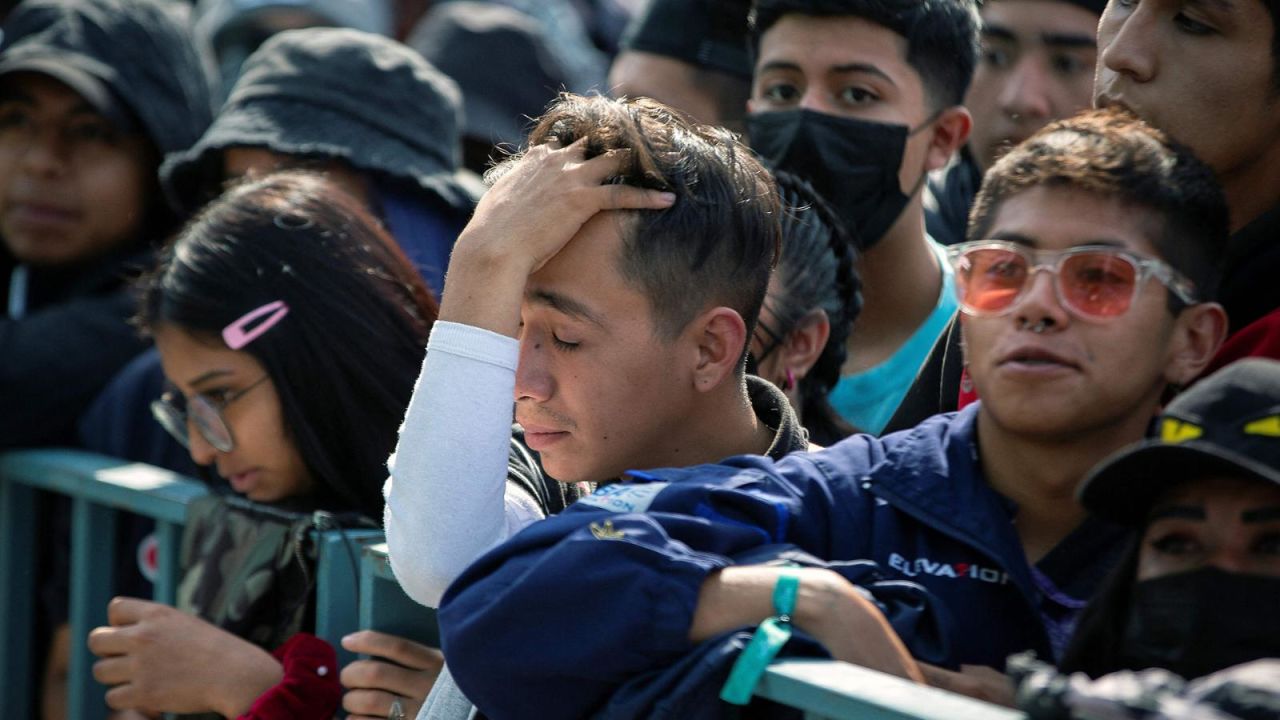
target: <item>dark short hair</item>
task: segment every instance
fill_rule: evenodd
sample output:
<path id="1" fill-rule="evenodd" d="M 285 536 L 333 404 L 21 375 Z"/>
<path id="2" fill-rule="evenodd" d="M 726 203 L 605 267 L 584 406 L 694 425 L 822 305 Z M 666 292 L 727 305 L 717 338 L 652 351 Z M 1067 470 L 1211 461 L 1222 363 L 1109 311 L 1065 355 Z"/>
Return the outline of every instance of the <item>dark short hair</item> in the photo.
<path id="1" fill-rule="evenodd" d="M 563 146 L 585 137 L 587 158 L 615 149 L 629 149 L 629 159 L 614 182 L 675 193 L 675 205 L 665 210 L 628 211 L 623 233 L 619 273 L 647 296 L 651 304 L 656 330 L 663 339 L 672 340 L 702 311 L 713 305 L 724 305 L 740 313 L 750 332 L 754 326 L 780 246 L 779 199 L 771 176 L 729 130 L 694 123 L 683 114 L 648 98 L 622 99 L 564 94 L 537 122 L 527 141 L 530 147 L 557 140 Z M 490 181 L 519 158 L 515 157 L 489 172 Z"/>
<path id="2" fill-rule="evenodd" d="M 972 240 L 985 238 L 1001 205 L 1009 198 L 1031 188 L 1044 186 L 1076 189 L 1111 198 L 1153 212 L 1160 226 L 1151 239 L 1160 257 L 1193 282 L 1201 302 L 1216 297 L 1230 227 L 1225 195 L 1210 168 L 1162 131 L 1119 109 L 1086 111 L 1070 119 L 1052 123 L 999 159 L 986 174 L 971 211 L 966 238 Z"/>
<path id="3" fill-rule="evenodd" d="M 243 348 L 264 366 L 279 394 L 285 427 L 317 485 L 316 503 L 323 509 L 359 512 L 374 519 L 380 518 L 386 459 L 392 451 L 421 364 L 429 331 L 436 316 L 436 303 L 403 254 L 359 202 L 320 175 L 292 171 L 273 174 L 233 187 L 199 213 L 163 251 L 157 269 L 142 281 L 138 321 L 145 331 L 171 325 L 221 346 L 221 330 L 250 311 L 269 302 L 285 301 L 290 312 L 279 324 Z"/>
<path id="4" fill-rule="evenodd" d="M 962 103 L 973 76 L 980 49 L 980 21 L 974 0 L 756 0 L 752 13 L 753 42 L 757 48 L 764 33 L 786 15 L 797 14 L 822 17 L 841 16 L 857 17 L 887 28 L 906 39 L 908 47 L 906 60 L 920 75 L 927 97 L 936 109 Z"/>

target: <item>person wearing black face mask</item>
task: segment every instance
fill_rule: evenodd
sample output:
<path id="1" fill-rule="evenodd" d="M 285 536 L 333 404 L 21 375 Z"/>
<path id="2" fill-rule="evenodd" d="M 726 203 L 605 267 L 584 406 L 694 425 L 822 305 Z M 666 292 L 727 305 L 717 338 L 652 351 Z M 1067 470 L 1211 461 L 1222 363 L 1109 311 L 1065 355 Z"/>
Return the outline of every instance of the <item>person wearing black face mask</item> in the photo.
<path id="1" fill-rule="evenodd" d="M 1156 423 L 1159 436 L 1122 451 L 1099 466 L 1081 487 L 1080 502 L 1096 515 L 1137 529 L 1141 534 L 1111 580 L 1085 612 L 1059 667 L 1062 673 L 1082 672 L 1099 680 L 1062 677 L 1043 667 L 1022 680 L 1022 704 L 1034 716 L 1051 705 L 1065 711 L 1052 717 L 1075 718 L 1086 699 L 1096 711 L 1100 700 L 1124 709 L 1137 704 L 1156 709 L 1172 697 L 1213 702 L 1222 717 L 1275 717 L 1280 711 L 1280 503 L 1280 361 L 1247 358 L 1222 369 L 1173 401 Z M 1258 715 L 1241 714 L 1215 704 L 1222 699 L 1247 696 Z M 1140 670 L 1139 675 L 1112 673 Z"/>
<path id="2" fill-rule="evenodd" d="M 858 269 L 864 280 L 865 309 L 847 340 L 848 353 L 829 401 L 847 423 L 864 431 L 879 434 L 900 403 L 925 357 L 956 309 L 952 277 L 943 248 L 925 232 L 921 191 L 929 171 L 943 167 L 967 138 L 972 119 L 960 104 L 972 75 L 978 51 L 977 15 L 971 0 L 755 0 L 753 33 L 757 51 L 747 127 L 751 145 L 772 167 L 808 180 L 844 223 L 859 250 Z"/>

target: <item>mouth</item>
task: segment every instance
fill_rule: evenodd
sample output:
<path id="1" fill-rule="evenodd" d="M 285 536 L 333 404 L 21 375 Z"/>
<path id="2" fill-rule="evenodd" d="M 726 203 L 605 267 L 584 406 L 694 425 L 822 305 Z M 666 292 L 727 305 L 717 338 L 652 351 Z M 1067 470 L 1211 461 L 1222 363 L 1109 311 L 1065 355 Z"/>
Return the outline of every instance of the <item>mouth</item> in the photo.
<path id="1" fill-rule="evenodd" d="M 1040 371 L 1065 369 L 1070 370 L 1080 370 L 1079 366 L 1074 362 L 1063 356 L 1041 348 L 1031 347 L 1023 347 L 1006 354 L 999 362 L 1000 366 L 1021 370 Z"/>
<path id="2" fill-rule="evenodd" d="M 74 210 L 68 208 L 46 203 L 17 201 L 9 204 L 8 213 L 10 220 L 23 224 L 38 225 L 64 225 L 72 223 L 78 219 L 80 214 Z"/>
<path id="3" fill-rule="evenodd" d="M 248 495 L 256 485 L 257 478 L 259 474 L 257 470 L 248 470 L 241 472 L 224 475 L 235 492 L 244 495 Z"/>
<path id="4" fill-rule="evenodd" d="M 1116 96 L 1103 93 L 1095 96 L 1095 106 L 1099 109 L 1111 109 L 1123 111 L 1138 117 L 1143 118 L 1143 114 L 1124 100 Z"/>
<path id="5" fill-rule="evenodd" d="M 556 444 L 568 438 L 570 433 L 566 431 L 547 426 L 521 423 L 524 430 L 525 443 L 532 449 L 539 452 Z"/>

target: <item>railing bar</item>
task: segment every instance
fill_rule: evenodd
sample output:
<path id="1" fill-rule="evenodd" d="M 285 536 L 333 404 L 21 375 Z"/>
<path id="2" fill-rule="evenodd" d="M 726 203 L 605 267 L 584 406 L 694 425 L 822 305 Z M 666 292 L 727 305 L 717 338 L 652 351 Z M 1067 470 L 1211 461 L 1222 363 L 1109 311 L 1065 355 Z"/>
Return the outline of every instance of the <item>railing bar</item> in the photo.
<path id="1" fill-rule="evenodd" d="M 0 646 L 0 704 L 10 717 L 35 717 L 32 694 L 33 630 L 35 622 L 35 533 L 36 493 L 31 488 L 0 482 L 0 584 Z"/>
<path id="2" fill-rule="evenodd" d="M 158 573 L 153 586 L 153 600 L 173 606 L 176 598 L 177 586 L 181 576 L 180 556 L 183 527 L 176 523 L 157 521 L 154 531 L 157 542 L 157 563 Z"/>
<path id="3" fill-rule="evenodd" d="M 180 524 L 185 522 L 186 503 L 208 492 L 202 483 L 158 468 L 70 450 L 34 450 L 10 452 L 0 456 L 0 478 L 50 492 L 87 498 L 97 504 L 128 511 L 147 517 Z"/>
<path id="4" fill-rule="evenodd" d="M 70 603 L 69 608 L 71 635 L 70 662 L 68 680 L 68 717 L 87 720 L 100 720 L 106 717 L 105 688 L 94 680 L 91 670 L 94 659 L 85 642 L 90 630 L 106 623 L 108 602 L 112 593 L 115 561 L 115 531 L 117 515 L 116 510 L 96 505 L 82 497 L 73 497 L 72 504 Z"/>

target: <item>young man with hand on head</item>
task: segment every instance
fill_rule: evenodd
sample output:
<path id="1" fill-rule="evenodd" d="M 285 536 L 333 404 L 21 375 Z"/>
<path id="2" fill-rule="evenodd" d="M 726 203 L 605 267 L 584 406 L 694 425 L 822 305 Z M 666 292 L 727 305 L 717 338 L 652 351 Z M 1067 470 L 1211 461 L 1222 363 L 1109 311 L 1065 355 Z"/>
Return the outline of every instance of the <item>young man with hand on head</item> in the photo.
<path id="1" fill-rule="evenodd" d="M 437 323 L 391 466 L 385 518 L 392 569 L 411 598 L 435 607 L 448 584 L 481 553 L 540 517 L 556 513 L 581 494 L 580 483 L 607 483 L 631 468 L 701 463 L 748 451 L 779 457 L 809 445 L 785 395 L 768 383 L 745 374 L 745 354 L 780 244 L 780 203 L 771 177 L 728 130 L 696 125 L 654 101 L 565 96 L 539 120 L 529 139 L 529 149 L 491 172 L 492 185 L 454 249 Z M 512 397 L 518 426 L 511 426 Z"/>
<path id="2" fill-rule="evenodd" d="M 743 358 L 779 244 L 779 201 L 770 176 L 727 131 L 690 124 L 653 101 L 566 96 L 545 114 L 529 138 L 529 150 L 492 171 L 493 184 L 455 248 L 441 306 L 443 324 L 436 328 L 393 463 L 386 518 L 393 568 L 412 597 L 433 606 L 449 581 L 478 554 L 533 519 L 562 508 L 577 488 L 564 491 L 548 475 L 565 483 L 593 483 L 613 480 L 630 468 L 704 462 L 743 452 L 782 454 L 807 447 L 793 414 L 776 389 L 744 375 Z M 512 396 L 521 452 L 508 456 Z M 497 480 L 515 473 L 523 478 L 506 486 Z M 456 478 L 476 478 L 461 493 Z M 447 559 L 445 545 L 461 551 Z"/>
<path id="3" fill-rule="evenodd" d="M 774 167 L 808 180 L 831 205 L 860 245 L 859 271 L 863 279 L 864 309 L 848 340 L 849 354 L 831 398 L 833 406 L 855 427 L 877 434 L 889 419 L 941 331 L 955 312 L 954 294 L 943 248 L 926 235 L 921 192 L 929 172 L 944 167 L 969 136 L 971 119 L 961 103 L 972 76 L 978 48 L 976 11 L 971 0 L 757 0 L 753 13 L 757 55 L 747 126 L 752 146 Z"/>
<path id="4" fill-rule="evenodd" d="M 984 401 L 882 439 L 859 434 L 823 451 L 774 460 L 744 457 L 713 466 L 629 473 L 630 482 L 608 488 L 524 532 L 477 562 L 448 590 L 439 612 L 445 647 L 459 684 L 489 718 L 517 717 L 522 707 L 540 706 L 546 717 L 572 717 L 601 706 L 630 679 L 642 684 L 701 645 L 769 617 L 774 586 L 785 572 L 800 577 L 793 622 L 837 656 L 969 692 L 1005 684 L 990 668 L 956 672 L 914 664 L 903 656 L 919 639 L 904 635 L 898 645 L 854 587 L 825 571 L 734 564 L 734 557 L 772 543 L 786 543 L 827 561 L 873 560 L 890 576 L 915 581 L 932 593 L 944 615 L 942 665 L 1000 667 L 1011 652 L 1034 649 L 1049 658 L 1060 653 L 1077 614 L 1121 550 L 1124 531 L 1089 519 L 1074 498 L 1075 487 L 1095 463 L 1143 434 L 1169 388 L 1189 381 L 1203 369 L 1221 342 L 1226 318 L 1212 297 L 1227 218 L 1222 196 L 1209 170 L 1159 132 L 1127 116 L 1101 112 L 1052 125 L 997 162 L 980 192 L 967 243 L 952 249 L 971 367 Z M 610 598 L 610 603 L 582 603 L 581 598 Z M 733 656 L 724 654 L 721 678 Z"/>

